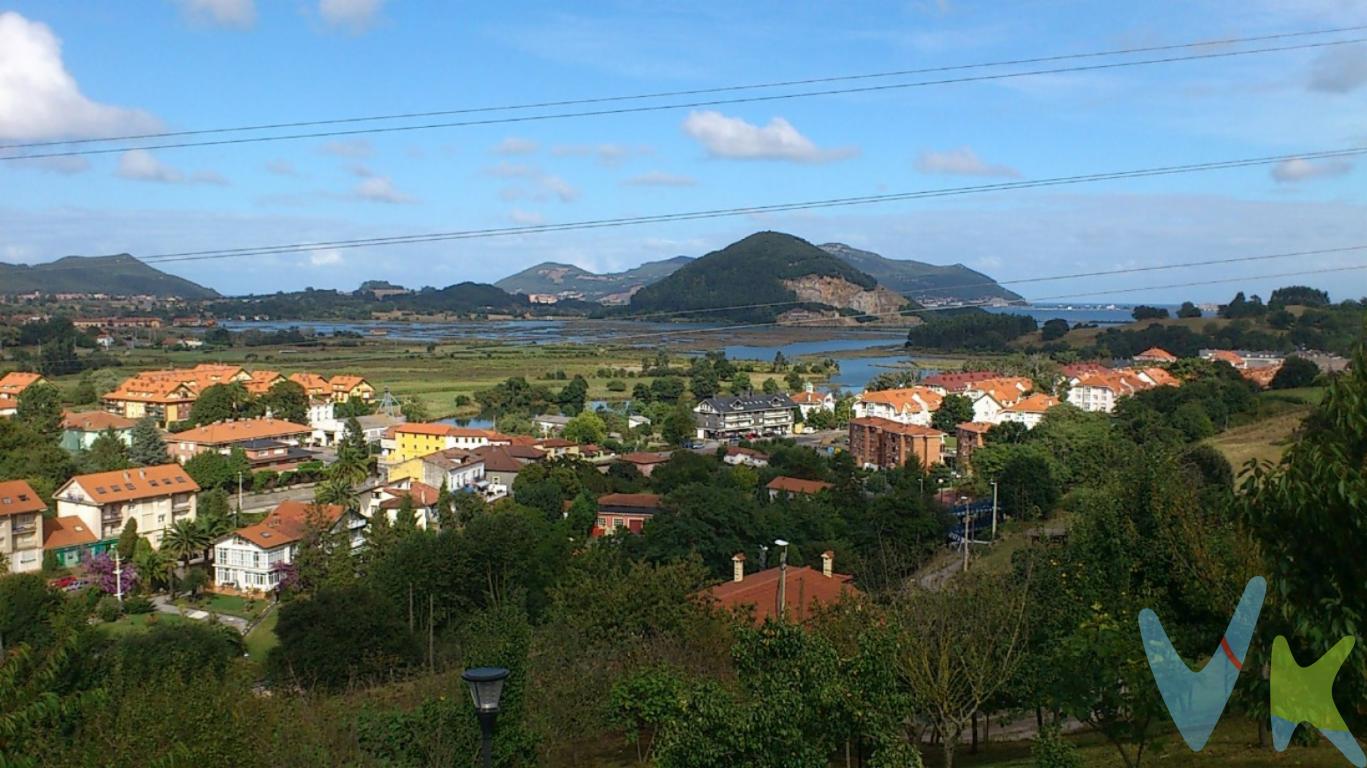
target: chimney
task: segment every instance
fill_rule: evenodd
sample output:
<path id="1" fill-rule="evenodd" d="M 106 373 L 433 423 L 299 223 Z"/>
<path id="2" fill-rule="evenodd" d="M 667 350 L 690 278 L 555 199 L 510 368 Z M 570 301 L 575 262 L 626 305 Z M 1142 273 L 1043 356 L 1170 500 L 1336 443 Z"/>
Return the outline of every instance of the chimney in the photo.
<path id="1" fill-rule="evenodd" d="M 827 578 L 831 578 L 833 575 L 833 567 L 834 553 L 830 549 L 821 554 L 822 564 L 822 574 Z"/>
<path id="2" fill-rule="evenodd" d="M 743 581 L 744 575 L 744 564 L 746 560 L 746 556 L 742 553 L 738 553 L 732 557 L 733 565 L 733 582 L 739 582 Z"/>

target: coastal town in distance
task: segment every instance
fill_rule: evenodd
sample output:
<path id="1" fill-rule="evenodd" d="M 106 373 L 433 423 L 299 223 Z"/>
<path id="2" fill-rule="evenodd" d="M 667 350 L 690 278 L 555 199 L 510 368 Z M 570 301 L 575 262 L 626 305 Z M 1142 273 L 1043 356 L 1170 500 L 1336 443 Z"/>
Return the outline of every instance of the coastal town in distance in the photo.
<path id="1" fill-rule="evenodd" d="M 1024 12 L 964 1 L 877 6 L 863 22 L 820 8 L 482 8 L 468 15 L 377 0 L 302 2 L 293 11 L 251 0 L 180 0 L 107 18 L 93 7 L 0 6 L 0 106 L 0 187 L 17 192 L 0 210 L 0 767 L 325 765 L 628 768 L 1035 766 L 1367 765 L 1367 654 L 1362 653 L 1367 527 L 1367 202 L 1350 127 L 1367 117 L 1367 16 L 1351 6 L 1261 7 L 1239 19 L 1217 4 Z M 415 84 L 417 71 L 476 71 L 491 81 Z"/>

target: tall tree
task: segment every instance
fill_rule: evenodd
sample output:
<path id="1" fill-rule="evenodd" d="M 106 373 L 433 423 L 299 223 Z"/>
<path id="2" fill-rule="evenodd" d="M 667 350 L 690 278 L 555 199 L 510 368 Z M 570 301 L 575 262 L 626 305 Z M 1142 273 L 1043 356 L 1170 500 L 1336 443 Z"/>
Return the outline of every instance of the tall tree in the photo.
<path id="1" fill-rule="evenodd" d="M 146 417 L 137 422 L 130 434 L 129 458 L 135 464 L 141 466 L 154 466 L 169 463 L 170 459 L 167 448 L 155 421 L 152 417 Z"/>
<path id="2" fill-rule="evenodd" d="M 55 439 L 61 431 L 62 410 L 60 390 L 54 384 L 38 383 L 25 388 L 19 395 L 15 416 L 16 420 L 38 434 L 50 439 Z"/>
<path id="3" fill-rule="evenodd" d="M 954 433 L 958 424 L 973 420 L 974 412 L 972 401 L 964 395 L 950 394 L 944 397 L 939 408 L 933 415 L 932 424 L 935 428 L 948 433 Z"/>
<path id="4" fill-rule="evenodd" d="M 188 567 L 191 559 L 200 553 L 208 544 L 208 538 L 202 529 L 192 521 L 183 519 L 175 522 L 165 531 L 161 544 L 171 555 L 182 561 L 184 566 Z"/>
<path id="5" fill-rule="evenodd" d="M 118 539 L 117 548 L 122 560 L 131 560 L 135 555 L 140 538 L 138 534 L 137 520 L 136 516 L 130 516 L 125 523 Z"/>
<path id="6" fill-rule="evenodd" d="M 131 466 L 131 462 L 128 447 L 112 428 L 100 433 L 92 443 L 85 457 L 85 461 L 89 472 L 100 472 L 125 469 Z"/>
<path id="7" fill-rule="evenodd" d="M 269 412 L 272 417 L 299 424 L 308 424 L 308 396 L 303 386 L 294 381 L 284 380 L 276 383 L 260 398 L 259 404 L 262 409 Z"/>
<path id="8" fill-rule="evenodd" d="M 191 408 L 190 420 L 198 425 L 202 425 L 239 418 L 247 415 L 251 406 L 251 398 L 244 386 L 239 382 L 211 385 L 202 391 Z"/>

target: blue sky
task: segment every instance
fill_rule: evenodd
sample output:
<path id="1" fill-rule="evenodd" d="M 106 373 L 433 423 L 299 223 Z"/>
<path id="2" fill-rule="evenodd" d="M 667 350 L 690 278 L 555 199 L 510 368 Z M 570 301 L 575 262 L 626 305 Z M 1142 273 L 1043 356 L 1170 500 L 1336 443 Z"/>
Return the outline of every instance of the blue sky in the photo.
<path id="1" fill-rule="evenodd" d="M 134 255 L 652 214 L 925 189 L 1367 145 L 1367 43 L 1338 48 L 865 94 L 516 124 L 0 164 L 0 261 L 35 263 L 66 255 L 129 252 Z M 391 0 L 173 0 L 141 3 L 0 2 L 0 143 L 381 114 L 649 92 L 946 65 L 1367 23 L 1367 6 L 1351 0 L 1255 0 L 1184 3 L 1031 2 L 593 3 L 434 4 Z M 404 246 L 168 264 L 167 269 L 233 294 L 313 287 L 350 289 L 369 277 L 415 286 L 493 280 L 546 259 L 612 270 L 678 254 L 701 255 L 761 228 L 787 231 L 818 243 L 837 240 L 899 258 L 966 264 L 1003 280 L 1367 243 L 1367 173 L 1351 159 L 789 214 Z M 1363 253 L 1034 284 L 1020 290 L 1035 298 L 1092 291 L 1099 300 L 1212 300 L 1295 281 L 1325 287 L 1338 297 L 1367 295 L 1367 270 L 1201 287 L 1203 281 L 1367 263 Z M 1105 290 L 1170 284 L 1188 287 L 1110 296 Z"/>

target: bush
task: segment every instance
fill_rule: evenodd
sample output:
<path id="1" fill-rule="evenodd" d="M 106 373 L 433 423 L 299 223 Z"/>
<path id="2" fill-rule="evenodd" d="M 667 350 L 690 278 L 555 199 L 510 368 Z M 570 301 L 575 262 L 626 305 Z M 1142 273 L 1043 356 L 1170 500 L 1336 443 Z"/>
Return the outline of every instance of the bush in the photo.
<path id="1" fill-rule="evenodd" d="M 275 485 L 279 476 L 277 472 L 272 470 L 264 470 L 254 474 L 252 480 L 252 487 L 253 491 L 259 492 L 273 488 Z"/>
<path id="2" fill-rule="evenodd" d="M 95 614 L 101 621 L 108 622 L 112 622 L 117 621 L 122 614 L 123 610 L 118 600 L 112 596 L 105 596 L 98 601 L 95 610 Z"/>
<path id="3" fill-rule="evenodd" d="M 131 615 L 136 614 L 145 614 L 150 613 L 156 609 L 149 597 L 138 595 L 125 599 L 123 606 L 124 612 Z"/>
<path id="4" fill-rule="evenodd" d="M 620 380 L 612 380 L 606 383 L 606 387 L 608 391 L 617 392 L 622 392 L 626 391 L 626 383 Z"/>
<path id="5" fill-rule="evenodd" d="M 1045 727 L 1039 734 L 1032 747 L 1032 752 L 1037 768 L 1081 768 L 1081 760 L 1076 751 L 1075 747 L 1063 739 L 1058 727 L 1054 725 Z"/>

